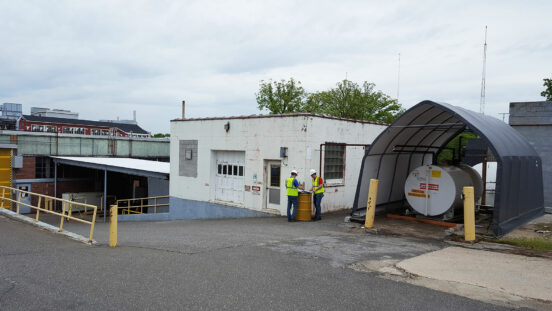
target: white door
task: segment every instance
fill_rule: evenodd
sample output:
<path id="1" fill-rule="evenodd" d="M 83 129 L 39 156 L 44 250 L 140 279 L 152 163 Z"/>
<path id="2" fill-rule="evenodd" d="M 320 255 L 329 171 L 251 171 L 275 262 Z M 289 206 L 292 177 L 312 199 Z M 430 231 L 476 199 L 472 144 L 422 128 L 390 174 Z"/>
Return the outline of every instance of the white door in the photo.
<path id="1" fill-rule="evenodd" d="M 240 204 L 244 202 L 244 189 L 245 185 L 244 180 L 245 158 L 245 152 L 227 151 L 216 151 L 216 166 L 215 199 L 221 201 L 231 202 Z"/>
<path id="2" fill-rule="evenodd" d="M 266 201 L 266 207 L 273 209 L 280 209 L 281 199 L 281 190 L 286 188 L 282 185 L 281 172 L 281 161 L 267 161 L 265 168 L 265 182 L 266 188 L 265 186 L 266 195 L 265 193 Z"/>

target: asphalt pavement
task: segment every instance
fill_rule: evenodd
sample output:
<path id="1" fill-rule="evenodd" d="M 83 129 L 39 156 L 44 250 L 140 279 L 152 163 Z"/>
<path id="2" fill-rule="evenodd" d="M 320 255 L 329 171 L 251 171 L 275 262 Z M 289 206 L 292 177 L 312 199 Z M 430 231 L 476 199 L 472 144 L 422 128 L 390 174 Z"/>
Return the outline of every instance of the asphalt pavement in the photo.
<path id="1" fill-rule="evenodd" d="M 342 214 L 316 223 L 289 223 L 282 218 L 132 223 L 120 223 L 120 247 L 107 248 L 107 224 L 98 223 L 96 236 L 99 246 L 91 246 L 0 216 L 0 310 L 212 310 L 216 309 L 245 310 L 509 310 L 505 308 L 405 283 L 382 278 L 375 273 L 358 272 L 347 267 L 356 261 L 383 258 L 409 258 L 444 247 L 440 242 L 353 233 L 342 221 Z M 69 223 L 65 228 L 86 233 L 86 227 Z"/>

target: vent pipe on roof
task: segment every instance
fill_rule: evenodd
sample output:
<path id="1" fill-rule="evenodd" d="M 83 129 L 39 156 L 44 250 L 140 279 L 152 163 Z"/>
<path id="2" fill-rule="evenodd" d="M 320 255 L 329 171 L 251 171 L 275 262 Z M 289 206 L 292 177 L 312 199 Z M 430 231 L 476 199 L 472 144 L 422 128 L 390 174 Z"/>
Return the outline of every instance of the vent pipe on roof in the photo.
<path id="1" fill-rule="evenodd" d="M 133 119 L 135 123 L 136 121 L 136 110 L 133 110 Z"/>
<path id="2" fill-rule="evenodd" d="M 185 100 L 183 100 L 182 103 L 182 119 L 186 118 L 185 117 Z"/>

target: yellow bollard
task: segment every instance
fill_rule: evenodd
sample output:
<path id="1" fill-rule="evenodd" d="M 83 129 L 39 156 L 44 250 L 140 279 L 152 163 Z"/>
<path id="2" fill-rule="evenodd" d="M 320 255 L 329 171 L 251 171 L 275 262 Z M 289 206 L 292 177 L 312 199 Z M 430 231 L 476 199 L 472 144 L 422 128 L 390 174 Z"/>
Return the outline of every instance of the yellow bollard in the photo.
<path id="1" fill-rule="evenodd" d="M 475 222 L 474 199 L 474 187 L 463 187 L 464 203 L 464 221 L 465 241 L 475 241 Z"/>
<path id="2" fill-rule="evenodd" d="M 373 226 L 375 214 L 377 195 L 378 189 L 378 185 L 379 181 L 376 179 L 370 179 L 370 182 L 368 198 L 366 211 L 365 224 L 365 228 L 372 228 Z"/>
<path id="3" fill-rule="evenodd" d="M 110 228 L 109 245 L 111 247 L 116 247 L 117 245 L 117 209 L 118 209 L 117 205 L 112 205 L 111 208 Z"/>

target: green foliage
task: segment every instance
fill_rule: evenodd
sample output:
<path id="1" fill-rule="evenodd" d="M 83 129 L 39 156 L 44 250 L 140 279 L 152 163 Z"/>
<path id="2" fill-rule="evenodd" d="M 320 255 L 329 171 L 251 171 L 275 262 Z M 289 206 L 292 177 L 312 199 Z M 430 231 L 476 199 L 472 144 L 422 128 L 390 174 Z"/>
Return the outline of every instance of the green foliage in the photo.
<path id="1" fill-rule="evenodd" d="M 547 239 L 543 238 L 504 238 L 494 241 L 494 242 L 519 246 L 525 249 L 537 251 L 552 251 L 552 240 Z"/>
<path id="2" fill-rule="evenodd" d="M 158 133 L 151 136 L 154 138 L 161 138 L 170 137 L 170 134 L 169 133 L 165 134 L 161 133 Z"/>
<path id="3" fill-rule="evenodd" d="M 545 89 L 542 93 L 541 91 L 541 96 L 545 97 L 547 101 L 552 101 L 552 79 L 548 79 L 547 78 L 543 79 L 544 83 L 543 86 L 545 86 Z"/>
<path id="4" fill-rule="evenodd" d="M 275 81 L 269 80 L 268 82 L 262 81 L 260 83 L 260 87 L 259 91 L 256 95 L 259 110 L 267 109 L 272 114 L 278 114 L 299 112 L 306 94 L 300 82 L 292 78 L 287 81 L 283 80 L 279 81 Z"/>
<path id="5" fill-rule="evenodd" d="M 329 90 L 311 94 L 306 102 L 304 111 L 324 114 L 344 118 L 373 121 L 373 122 L 390 123 L 405 111 L 397 101 L 380 91 L 374 91 L 375 84 L 371 83 L 365 82 L 360 87 L 358 84 L 348 80 L 344 80 L 336 84 L 335 88 Z"/>
<path id="6" fill-rule="evenodd" d="M 405 111 L 394 99 L 380 91 L 375 91 L 373 83 L 365 82 L 361 85 L 348 80 L 344 80 L 336 84 L 336 87 L 329 90 L 307 94 L 300 83 L 292 78 L 288 81 L 282 80 L 278 82 L 271 81 L 267 82 L 261 81 L 259 93 L 256 94 L 259 110 L 267 109 L 271 114 L 303 112 L 322 114 L 338 117 L 385 123 L 390 123 Z"/>
<path id="7" fill-rule="evenodd" d="M 437 156 L 437 163 L 440 164 L 444 163 L 448 163 L 452 164 L 455 160 L 457 161 L 462 158 L 464 154 L 463 152 L 468 140 L 476 138 L 478 136 L 471 132 L 463 132 L 458 135 L 449 142 Z M 458 145 L 462 139 L 461 146 Z"/>

